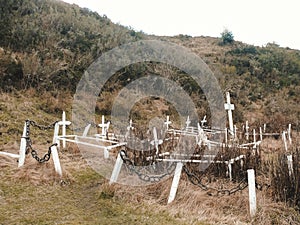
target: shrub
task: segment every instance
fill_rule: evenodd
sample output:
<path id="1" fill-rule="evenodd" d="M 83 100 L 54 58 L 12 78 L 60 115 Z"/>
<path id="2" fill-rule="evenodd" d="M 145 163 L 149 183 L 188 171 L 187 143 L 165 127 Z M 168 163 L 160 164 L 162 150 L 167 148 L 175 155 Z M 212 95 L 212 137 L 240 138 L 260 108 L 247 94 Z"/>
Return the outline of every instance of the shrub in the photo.
<path id="1" fill-rule="evenodd" d="M 222 44 L 227 45 L 225 44 L 230 44 L 234 42 L 234 37 L 232 32 L 227 29 L 226 29 L 221 33 L 222 43 Z"/>

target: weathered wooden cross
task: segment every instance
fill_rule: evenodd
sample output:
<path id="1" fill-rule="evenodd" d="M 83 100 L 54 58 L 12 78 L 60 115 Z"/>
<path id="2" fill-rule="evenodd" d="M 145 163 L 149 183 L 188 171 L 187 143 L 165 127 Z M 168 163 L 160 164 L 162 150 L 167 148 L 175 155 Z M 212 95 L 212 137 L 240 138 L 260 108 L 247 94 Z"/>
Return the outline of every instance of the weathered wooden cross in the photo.
<path id="1" fill-rule="evenodd" d="M 231 133 L 233 136 L 234 132 L 233 120 L 232 115 L 232 110 L 234 110 L 234 104 L 231 104 L 230 99 L 230 93 L 228 92 L 226 92 L 226 97 L 227 101 L 224 105 L 226 111 L 227 109 L 228 113 L 229 127 L 230 134 Z"/>

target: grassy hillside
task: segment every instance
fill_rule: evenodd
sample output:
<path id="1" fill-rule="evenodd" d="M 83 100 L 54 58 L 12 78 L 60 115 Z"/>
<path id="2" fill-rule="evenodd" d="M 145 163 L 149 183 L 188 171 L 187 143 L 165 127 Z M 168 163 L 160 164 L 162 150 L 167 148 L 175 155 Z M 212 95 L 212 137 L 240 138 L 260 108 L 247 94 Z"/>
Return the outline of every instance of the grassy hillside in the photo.
<path id="1" fill-rule="evenodd" d="M 268 131 L 280 132 L 288 123 L 292 123 L 293 131 L 299 131 L 300 107 L 300 51 L 282 47 L 270 43 L 263 47 L 250 45 L 236 41 L 224 44 L 221 38 L 205 37 L 192 37 L 185 35 L 170 37 L 151 36 L 111 22 L 109 18 L 83 8 L 54 0 L 0 0 L 0 150 L 17 153 L 25 119 L 31 119 L 44 126 L 60 119 L 64 109 L 69 120 L 72 110 L 72 102 L 76 87 L 84 72 L 93 61 L 107 51 L 123 44 L 141 40 L 153 39 L 167 41 L 186 47 L 203 59 L 216 76 L 223 92 L 230 91 L 233 103 L 235 104 L 234 121 L 239 127 L 247 120 L 253 126 L 263 123 L 268 123 Z M 171 180 L 143 188 L 136 188 L 120 186 L 109 186 L 106 180 L 87 166 L 75 147 L 71 145 L 59 152 L 65 175 L 61 179 L 54 174 L 52 162 L 40 165 L 27 156 L 25 167 L 17 169 L 17 161 L 0 156 L 0 224 L 175 224 L 300 224 L 299 212 L 282 203 L 277 203 L 272 200 L 282 200 L 286 194 L 277 199 L 272 192 L 258 192 L 259 206 L 257 217 L 250 219 L 248 215 L 246 190 L 221 198 L 208 196 L 190 183 L 185 175 L 182 177 L 175 202 L 170 205 L 166 205 Z M 192 98 L 197 108 L 200 117 L 206 115 L 210 118 L 208 104 L 202 90 L 182 71 L 169 65 L 153 62 L 142 62 L 120 69 L 106 84 L 99 96 L 96 106 L 97 115 L 110 115 L 114 99 L 125 85 L 148 74 L 158 74 L 179 84 Z M 176 111 L 169 103 L 160 98 L 147 98 L 138 102 L 131 111 L 133 121 L 144 126 L 155 116 L 175 115 Z M 43 151 L 47 151 L 48 146 L 52 141 L 52 131 L 32 130 L 33 144 Z M 264 147 L 267 159 L 274 157 L 268 147 L 275 148 L 270 140 Z M 282 170 L 269 171 L 271 177 L 283 174 Z M 298 152 L 299 141 L 294 143 L 293 151 Z M 277 184 L 280 190 L 286 188 Z"/>

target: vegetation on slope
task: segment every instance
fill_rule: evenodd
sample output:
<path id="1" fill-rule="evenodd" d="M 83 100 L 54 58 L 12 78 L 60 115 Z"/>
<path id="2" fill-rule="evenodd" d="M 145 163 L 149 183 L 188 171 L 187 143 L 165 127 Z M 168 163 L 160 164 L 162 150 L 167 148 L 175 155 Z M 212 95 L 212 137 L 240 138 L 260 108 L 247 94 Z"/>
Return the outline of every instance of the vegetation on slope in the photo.
<path id="1" fill-rule="evenodd" d="M 87 67 L 98 57 L 108 50 L 125 43 L 145 39 L 155 39 L 169 41 L 186 47 L 201 57 L 213 71 L 224 91 L 230 91 L 235 108 L 234 121 L 239 124 L 249 119 L 250 124 L 268 123 L 269 128 L 278 132 L 288 123 L 292 123 L 294 129 L 299 129 L 300 108 L 298 107 L 300 92 L 300 51 L 280 47 L 273 43 L 262 47 L 252 46 L 229 39 L 225 41 L 219 38 L 203 37 L 192 37 L 185 35 L 173 37 L 161 37 L 151 36 L 112 23 L 109 19 L 94 12 L 58 1 L 38 0 L 0 0 L 0 89 L 1 93 L 0 110 L 0 138 L 1 150 L 16 150 L 22 133 L 23 121 L 28 118 L 43 124 L 55 121 L 60 118 L 62 110 L 66 110 L 69 117 L 71 110 L 72 98 L 77 84 Z M 31 183 L 25 178 L 31 179 L 37 172 L 20 174 L 20 181 L 15 182 L 13 175 L 16 171 L 3 163 L 5 169 L 1 173 L 0 200 L 1 222 L 12 224 L 24 223 L 30 224 L 38 221 L 41 225 L 54 222 L 77 223 L 99 222 L 108 224 L 112 221 L 123 224 L 125 215 L 132 224 L 141 224 L 141 222 L 175 224 L 183 223 L 186 210 L 174 215 L 180 218 L 173 219 L 168 213 L 152 212 L 158 205 L 145 211 L 143 203 L 134 207 L 120 200 L 117 195 L 111 196 L 111 190 L 100 191 L 94 181 L 104 181 L 96 174 L 73 165 L 71 174 L 75 177 L 73 183 L 66 187 L 61 187 L 58 183 L 50 184 Z M 159 63 L 147 62 L 128 66 L 117 73 L 106 85 L 100 96 L 96 108 L 96 113 L 109 115 L 114 98 L 123 87 L 132 81 L 148 74 L 159 74 L 177 82 L 192 98 L 197 106 L 200 117 L 209 114 L 206 99 L 199 87 L 183 72 L 170 66 Z M 158 116 L 176 113 L 169 104 L 158 98 L 149 98 L 137 103 L 133 110 L 134 120 L 151 119 L 154 110 Z M 298 214 L 282 205 L 274 205 L 266 201 L 261 204 L 272 207 L 267 214 L 264 207 L 254 221 L 263 223 L 265 215 L 274 224 L 284 221 L 299 222 Z M 231 202 L 241 199 L 237 207 L 233 206 L 221 210 L 227 217 L 221 223 L 231 217 L 232 209 L 240 218 L 239 209 L 244 206 L 245 198 L 236 195 Z M 52 134 L 36 133 L 35 142 L 45 147 L 51 140 Z M 31 209 L 17 200 L 26 200 L 37 207 Z M 62 205 L 57 207 L 54 214 L 51 207 L 55 201 L 61 201 Z M 185 203 L 189 203 L 184 193 L 179 193 L 179 199 Z M 206 218 L 202 220 L 218 223 L 218 215 L 213 218 Z M 16 217 L 20 210 L 27 213 L 24 218 Z M 202 224 L 196 219 L 192 219 L 186 224 Z M 63 161 L 66 165 L 75 158 L 65 159 Z M 242 222 L 249 222 L 249 219 L 242 216 Z M 93 202 L 92 210 L 84 213 Z M 279 190 L 287 188 L 284 186 L 277 186 Z M 285 210 L 285 214 L 280 217 L 281 210 Z M 174 211 L 183 206 L 176 202 L 178 206 Z M 205 207 L 198 202 L 198 208 Z M 213 205 L 213 201 L 208 201 L 208 205 Z M 207 210 L 211 213 L 216 207 Z M 97 222 L 98 216 L 104 219 Z M 45 202 L 39 200 L 42 195 Z M 189 186 L 186 190 L 194 190 Z M 70 210 L 75 213 L 69 215 Z M 196 211 L 191 218 L 195 218 Z M 206 214 L 205 210 L 200 212 Z"/>

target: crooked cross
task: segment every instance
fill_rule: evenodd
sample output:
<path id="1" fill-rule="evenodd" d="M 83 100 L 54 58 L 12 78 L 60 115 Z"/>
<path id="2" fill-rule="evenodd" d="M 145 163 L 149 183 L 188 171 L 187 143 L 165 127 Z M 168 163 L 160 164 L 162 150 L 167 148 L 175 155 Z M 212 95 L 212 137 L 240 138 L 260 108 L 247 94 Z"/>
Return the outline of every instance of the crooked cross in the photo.
<path id="1" fill-rule="evenodd" d="M 201 121 L 201 127 L 202 127 L 205 125 L 203 124 L 207 122 L 206 118 L 206 114 L 203 119 Z"/>
<path id="2" fill-rule="evenodd" d="M 233 120 L 232 116 L 232 112 L 234 109 L 234 104 L 231 104 L 230 99 L 230 93 L 228 92 L 226 92 L 226 97 L 227 101 L 224 105 L 225 110 L 229 111 L 228 112 L 228 116 L 229 124 L 230 133 L 233 134 L 234 132 Z"/>

